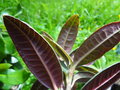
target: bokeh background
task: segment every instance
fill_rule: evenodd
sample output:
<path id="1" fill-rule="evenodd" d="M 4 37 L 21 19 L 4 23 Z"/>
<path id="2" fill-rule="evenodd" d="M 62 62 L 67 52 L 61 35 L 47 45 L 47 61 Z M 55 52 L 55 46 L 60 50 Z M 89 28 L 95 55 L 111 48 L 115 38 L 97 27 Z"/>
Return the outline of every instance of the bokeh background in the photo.
<path id="1" fill-rule="evenodd" d="M 75 14 L 78 14 L 80 18 L 80 22 L 78 35 L 75 43 L 73 47 L 73 50 L 80 46 L 83 42 L 85 40 L 95 31 L 102 26 L 109 23 L 113 22 L 120 21 L 120 0 L 0 0 L 0 90 L 6 90 L 11 89 L 15 90 L 17 89 L 28 90 L 32 87 L 31 86 L 36 79 L 29 71 L 19 55 L 14 47 L 14 46 L 7 32 L 3 23 L 3 15 L 10 15 L 16 17 L 32 26 L 37 32 L 41 33 L 41 31 L 45 31 L 51 35 L 54 39 L 55 40 L 57 40 L 58 35 L 63 25 L 69 17 Z M 120 46 L 118 43 L 118 45 L 114 47 L 111 51 L 107 52 L 104 56 L 94 63 L 93 67 L 98 68 L 96 69 L 101 70 L 115 63 L 120 61 Z"/>

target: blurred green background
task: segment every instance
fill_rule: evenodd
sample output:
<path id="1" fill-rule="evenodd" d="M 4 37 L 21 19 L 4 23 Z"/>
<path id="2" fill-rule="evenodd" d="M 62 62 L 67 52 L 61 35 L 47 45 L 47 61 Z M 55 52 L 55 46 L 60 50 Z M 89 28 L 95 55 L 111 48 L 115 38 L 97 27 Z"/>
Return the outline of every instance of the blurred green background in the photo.
<path id="1" fill-rule="evenodd" d="M 82 42 L 86 39 L 96 30 L 102 26 L 111 22 L 120 21 L 120 0 L 0 0 L 0 90 L 7 90 L 11 88 L 15 90 L 16 88 L 24 90 L 29 90 L 32 84 L 36 79 L 35 78 L 29 71 L 18 54 L 8 34 L 7 33 L 3 23 L 2 16 L 5 15 L 10 15 L 20 19 L 21 20 L 28 23 L 30 25 L 40 33 L 42 32 L 40 31 L 45 31 L 48 33 L 56 40 L 61 29 L 61 28 L 66 21 L 69 17 L 77 13 L 80 17 L 80 23 L 78 35 L 73 50 L 82 44 Z M 97 68 L 99 70 L 101 70 L 115 63 L 120 61 L 120 45 L 117 45 L 110 51 L 97 61 L 95 62 L 93 66 Z"/>

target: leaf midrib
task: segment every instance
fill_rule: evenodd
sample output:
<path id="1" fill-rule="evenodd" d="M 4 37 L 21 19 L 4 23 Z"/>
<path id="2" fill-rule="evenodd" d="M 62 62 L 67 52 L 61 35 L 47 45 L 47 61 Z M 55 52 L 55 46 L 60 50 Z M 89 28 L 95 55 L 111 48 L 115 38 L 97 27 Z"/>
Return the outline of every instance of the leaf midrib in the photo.
<path id="1" fill-rule="evenodd" d="M 81 61 L 85 58 L 93 51 L 101 45 L 106 41 L 110 39 L 112 37 L 117 33 L 120 31 L 120 30 L 119 26 L 117 31 L 116 29 L 115 33 L 114 31 L 113 34 L 109 35 L 107 38 L 102 41 L 100 42 L 102 43 L 100 43 L 93 48 L 89 51 L 77 61 L 74 65 L 75 67 L 81 62 L 83 62 Z"/>
<path id="2" fill-rule="evenodd" d="M 35 47 L 27 35 L 22 31 L 20 29 L 16 24 L 12 22 L 12 21 L 6 18 L 9 22 L 10 21 L 10 23 L 14 25 L 15 24 L 15 25 L 19 30 L 20 32 L 24 34 L 24 35 L 28 40 L 31 44 L 37 55 L 41 60 L 40 63 L 41 61 L 46 70 L 47 71 L 52 83 L 53 87 L 56 88 L 57 88 L 56 84 L 54 83 L 54 79 L 53 79 L 51 74 L 48 68 L 47 69 L 47 64 L 46 66 L 42 59 L 39 55 L 39 54 L 35 48 Z M 27 25 L 27 26 L 33 30 L 34 30 L 34 33 L 37 33 L 39 35 L 36 31 Z M 20 24 L 21 22 L 23 23 L 25 22 L 23 22 L 21 20 Z M 41 38 L 43 39 L 42 36 Z M 33 73 L 36 75 L 34 72 Z M 44 82 L 43 84 L 45 85 Z M 30 33 L 30 30 L 29 31 Z M 46 41 L 45 40 L 45 42 L 46 42 Z M 41 83 L 42 83 L 42 82 L 41 81 Z M 56 90 L 57 89 L 55 89 L 55 90 Z"/>
<path id="3" fill-rule="evenodd" d="M 73 19 L 72 23 L 69 28 L 66 36 L 64 40 L 65 40 L 63 43 L 63 48 L 65 48 L 65 45 L 67 41 L 68 36 L 71 30 L 73 24 L 74 24 L 77 17 L 76 15 L 74 19 L 73 17 L 74 21 Z M 69 21 L 69 20 L 68 19 L 68 21 Z"/>
<path id="4" fill-rule="evenodd" d="M 111 78 L 109 78 L 96 87 L 95 90 L 99 89 L 99 88 L 105 84 L 110 80 L 116 76 L 116 75 L 120 73 L 120 71 L 117 72 L 113 75 L 109 77 Z"/>

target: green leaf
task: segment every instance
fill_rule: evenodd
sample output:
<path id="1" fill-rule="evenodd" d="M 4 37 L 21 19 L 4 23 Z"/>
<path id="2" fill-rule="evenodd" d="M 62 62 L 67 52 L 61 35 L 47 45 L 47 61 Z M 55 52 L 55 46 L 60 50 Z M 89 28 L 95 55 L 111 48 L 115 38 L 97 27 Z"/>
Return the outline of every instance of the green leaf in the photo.
<path id="1" fill-rule="evenodd" d="M 21 87 L 19 87 L 19 90 L 31 90 L 31 88 L 34 82 L 37 80 L 35 76 L 31 73 L 29 77 L 25 82 L 26 83 L 21 84 Z"/>
<path id="2" fill-rule="evenodd" d="M 77 15 L 73 15 L 73 16 L 69 18 L 62 28 L 62 30 L 60 32 L 57 42 L 67 53 L 70 53 L 73 45 L 75 41 L 78 31 L 79 21 L 79 16 Z"/>
<path id="3" fill-rule="evenodd" d="M 3 90 L 10 90 L 13 85 L 7 84 L 4 83 L 1 87 L 0 89 Z"/>
<path id="4" fill-rule="evenodd" d="M 81 71 L 91 72 L 95 74 L 99 72 L 95 69 L 87 66 L 80 66 L 76 68 L 76 70 Z"/>
<path id="5" fill-rule="evenodd" d="M 4 38 L 5 44 L 5 53 L 8 54 L 13 54 L 15 51 L 16 50 L 12 41 L 9 36 L 8 36 Z"/>
<path id="6" fill-rule="evenodd" d="M 17 85 L 23 83 L 28 79 L 29 75 L 29 73 L 24 70 L 15 71 L 13 70 L 7 69 L 9 70 L 4 73 L 5 74 L 0 74 L 0 81 L 6 84 Z"/>
<path id="7" fill-rule="evenodd" d="M 120 43 L 117 47 L 116 51 L 117 55 L 120 55 Z"/>
<path id="8" fill-rule="evenodd" d="M 0 61 L 4 58 L 5 54 L 5 45 L 2 35 L 0 33 Z"/>
<path id="9" fill-rule="evenodd" d="M 4 71 L 10 68 L 12 65 L 8 63 L 0 63 L 0 72 L 3 71 Z"/>

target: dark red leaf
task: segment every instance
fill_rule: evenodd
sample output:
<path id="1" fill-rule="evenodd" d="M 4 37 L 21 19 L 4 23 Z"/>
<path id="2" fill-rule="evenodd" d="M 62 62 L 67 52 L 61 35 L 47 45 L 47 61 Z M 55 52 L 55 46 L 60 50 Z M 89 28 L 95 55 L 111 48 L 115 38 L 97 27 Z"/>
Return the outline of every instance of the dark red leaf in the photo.
<path id="1" fill-rule="evenodd" d="M 105 53 L 111 49 L 117 44 L 119 43 L 120 39 L 120 22 L 116 22 L 106 25 L 99 29 L 86 40 L 79 48 L 76 52 L 74 58 L 74 60 L 77 66 L 78 64 L 80 65 L 87 64 L 94 61 L 99 58 Z"/>
<path id="2" fill-rule="evenodd" d="M 59 35 L 57 42 L 62 48 L 63 46 L 63 50 L 64 48 L 69 54 L 71 50 L 76 38 L 78 30 L 79 22 L 79 16 L 77 15 L 72 15 L 74 16 L 70 17 L 64 25 Z"/>
<path id="3" fill-rule="evenodd" d="M 70 53 L 71 58 L 73 59 L 75 54 L 78 49 L 79 48 L 76 49 Z"/>
<path id="4" fill-rule="evenodd" d="M 52 49 L 43 37 L 40 35 L 33 29 L 29 26 L 23 22 L 10 16 L 4 16 L 4 23 L 8 32 L 12 39 L 19 53 L 30 70 L 37 78 L 40 82 L 48 88 L 54 89 L 55 90 L 59 87 L 61 86 L 62 80 L 62 71 L 60 65 L 56 56 L 53 50 Z"/>
<path id="5" fill-rule="evenodd" d="M 56 43 L 48 37 L 44 36 L 44 37 L 52 47 L 54 50 L 54 52 L 55 50 L 57 54 L 63 58 L 63 61 L 65 61 L 67 65 L 71 64 L 72 63 L 72 59 L 71 58 L 67 53 L 60 45 Z"/>
<path id="6" fill-rule="evenodd" d="M 94 77 L 84 86 L 82 90 L 104 90 L 109 87 L 109 86 L 115 82 L 119 79 L 120 79 L 120 63 L 116 63 L 118 64 L 115 64 L 108 68 L 104 70 Z"/>
<path id="7" fill-rule="evenodd" d="M 33 85 L 31 89 L 32 90 L 47 90 L 49 89 L 44 86 L 38 81 L 36 81 Z"/>

